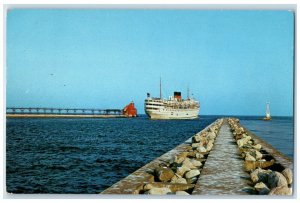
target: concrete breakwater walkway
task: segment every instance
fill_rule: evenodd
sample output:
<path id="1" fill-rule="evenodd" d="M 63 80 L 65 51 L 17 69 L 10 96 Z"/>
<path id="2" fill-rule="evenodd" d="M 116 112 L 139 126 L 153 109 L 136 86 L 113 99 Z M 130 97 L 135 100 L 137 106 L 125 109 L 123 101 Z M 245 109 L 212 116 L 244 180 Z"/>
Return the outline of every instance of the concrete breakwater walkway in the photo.
<path id="1" fill-rule="evenodd" d="M 268 194 L 273 195 L 292 195 L 293 165 L 292 161 L 274 148 L 241 126 L 238 119 L 219 119 L 177 147 L 139 169 L 102 192 L 101 194 L 152 194 L 163 195 L 167 194 L 186 195 L 264 195 Z"/>
<path id="2" fill-rule="evenodd" d="M 214 150 L 211 151 L 206 162 L 199 179 L 192 194 L 207 195 L 218 195 L 227 194 L 238 195 L 249 194 L 249 191 L 247 191 L 250 175 L 242 169 L 244 164 L 242 159 L 240 159 L 239 152 L 234 139 L 231 132 L 229 124 L 225 121 L 221 128 L 218 136 L 214 145 Z"/>

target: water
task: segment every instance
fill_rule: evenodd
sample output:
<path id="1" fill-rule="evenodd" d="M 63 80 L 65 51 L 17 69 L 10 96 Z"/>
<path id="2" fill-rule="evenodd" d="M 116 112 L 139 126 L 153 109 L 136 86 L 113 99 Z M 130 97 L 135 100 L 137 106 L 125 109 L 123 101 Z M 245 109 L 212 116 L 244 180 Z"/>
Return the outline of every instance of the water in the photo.
<path id="1" fill-rule="evenodd" d="M 65 119 L 7 119 L 7 192 L 17 193 L 98 193 L 136 170 L 152 160 L 170 150 L 196 133 L 215 120 L 216 118 L 212 117 L 196 120 L 172 121 L 173 120 L 155 121 L 143 117 L 135 119 Z"/>
<path id="2" fill-rule="evenodd" d="M 239 117 L 240 119 L 241 124 L 243 125 L 255 134 L 261 138 L 286 155 L 290 158 L 293 159 L 294 151 L 294 130 L 293 126 L 294 126 L 293 118 L 291 117 L 272 117 L 272 120 L 268 121 L 265 121 L 260 118 L 262 117 Z"/>
<path id="3" fill-rule="evenodd" d="M 203 116 L 198 120 L 150 120 L 144 117 L 129 119 L 73 119 L 54 119 L 7 119 L 6 154 L 6 179 L 7 191 L 13 193 L 87 193 L 92 194 L 100 192 L 157 157 L 172 149 L 218 118 L 218 116 Z M 289 156 L 293 154 L 293 139 L 292 120 L 273 120 L 268 123 L 252 118 L 241 118 L 241 123 L 261 137 Z M 282 132 L 286 133 L 284 146 L 274 134 L 281 134 Z M 264 127 L 270 125 L 268 128 Z"/>

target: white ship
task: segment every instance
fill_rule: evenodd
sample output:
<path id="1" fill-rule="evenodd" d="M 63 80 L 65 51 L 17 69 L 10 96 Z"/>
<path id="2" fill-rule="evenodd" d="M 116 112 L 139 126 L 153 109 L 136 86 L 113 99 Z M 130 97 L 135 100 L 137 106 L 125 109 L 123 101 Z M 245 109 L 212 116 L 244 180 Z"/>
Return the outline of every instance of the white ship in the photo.
<path id="1" fill-rule="evenodd" d="M 149 93 L 147 93 L 147 97 L 145 100 L 145 113 L 152 119 L 194 119 L 198 118 L 199 110 L 200 110 L 200 106 L 199 102 L 194 99 L 189 97 L 189 94 L 186 100 L 182 99 L 181 96 L 181 92 L 174 92 L 174 96 L 170 96 L 169 99 L 163 99 L 161 95 L 161 87 L 160 89 L 160 98 L 157 98 L 151 97 Z"/>

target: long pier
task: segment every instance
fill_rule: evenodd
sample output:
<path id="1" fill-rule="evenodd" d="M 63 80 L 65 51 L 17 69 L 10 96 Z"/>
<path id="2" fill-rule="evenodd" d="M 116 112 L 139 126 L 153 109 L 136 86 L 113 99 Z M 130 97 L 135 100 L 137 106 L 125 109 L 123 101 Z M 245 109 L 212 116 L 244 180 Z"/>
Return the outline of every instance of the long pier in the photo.
<path id="1" fill-rule="evenodd" d="M 292 160 L 258 137 L 241 125 L 238 119 L 225 118 L 219 119 L 178 146 L 154 160 L 144 166 L 100 193 L 101 194 L 139 194 L 162 195 L 172 194 L 177 195 L 284 195 L 292 195 L 293 181 L 293 164 Z"/>
<path id="2" fill-rule="evenodd" d="M 84 117 L 94 117 L 98 118 L 107 117 L 125 117 L 123 114 L 123 110 L 121 109 L 93 109 L 85 108 L 87 109 L 79 108 L 52 108 L 34 107 L 36 108 L 30 107 L 9 107 L 7 108 L 6 109 L 6 113 L 7 117 L 12 117 L 16 118 L 21 117 Z"/>

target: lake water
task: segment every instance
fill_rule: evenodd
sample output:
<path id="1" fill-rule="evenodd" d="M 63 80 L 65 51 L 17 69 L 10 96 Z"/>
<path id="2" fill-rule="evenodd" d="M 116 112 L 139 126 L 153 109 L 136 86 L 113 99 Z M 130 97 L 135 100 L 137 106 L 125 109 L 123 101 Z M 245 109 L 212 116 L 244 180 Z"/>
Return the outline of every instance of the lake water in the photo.
<path id="1" fill-rule="evenodd" d="M 41 119 L 7 119 L 6 136 L 6 180 L 7 192 L 14 193 L 85 193 L 92 194 L 99 193 L 152 160 L 177 146 L 221 116 L 203 116 L 199 119 L 193 120 L 150 120 L 143 116 L 137 118 L 127 119 L 123 118 L 99 119 L 92 118 L 88 119 L 61 118 Z M 293 118 L 275 118 L 271 121 L 266 122 L 254 117 L 240 117 L 242 124 L 288 156 L 293 158 Z"/>
<path id="2" fill-rule="evenodd" d="M 261 117 L 240 117 L 240 121 L 242 125 L 243 125 L 255 134 L 267 142 L 286 155 L 291 158 L 293 158 L 294 150 L 294 122 L 292 117 L 272 117 L 272 120 L 268 121 L 261 120 Z"/>

